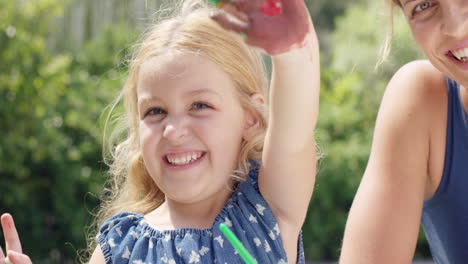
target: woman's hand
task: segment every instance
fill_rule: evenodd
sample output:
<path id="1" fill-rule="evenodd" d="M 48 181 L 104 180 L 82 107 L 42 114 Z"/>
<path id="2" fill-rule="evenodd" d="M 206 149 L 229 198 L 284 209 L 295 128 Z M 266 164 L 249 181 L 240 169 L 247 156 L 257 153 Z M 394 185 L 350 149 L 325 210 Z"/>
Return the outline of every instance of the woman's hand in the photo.
<path id="1" fill-rule="evenodd" d="M 220 3 L 219 6 L 226 12 L 219 12 L 212 15 L 212 18 L 227 30 L 231 30 L 245 35 L 248 44 L 262 49 L 267 53 L 271 55 L 275 55 L 286 52 L 295 47 L 300 47 L 304 45 L 306 35 L 311 31 L 312 25 L 310 17 L 306 6 L 303 0 L 216 0 Z"/>
<path id="2" fill-rule="evenodd" d="M 5 239 L 6 249 L 9 262 L 13 264 L 32 264 L 32 262 L 28 256 L 22 253 L 22 249 L 20 241 L 12 216 L 9 214 L 3 214 L 1 217 L 1 223 Z M 0 246 L 0 264 L 10 264 L 6 262 L 6 258 L 3 251 Z"/>

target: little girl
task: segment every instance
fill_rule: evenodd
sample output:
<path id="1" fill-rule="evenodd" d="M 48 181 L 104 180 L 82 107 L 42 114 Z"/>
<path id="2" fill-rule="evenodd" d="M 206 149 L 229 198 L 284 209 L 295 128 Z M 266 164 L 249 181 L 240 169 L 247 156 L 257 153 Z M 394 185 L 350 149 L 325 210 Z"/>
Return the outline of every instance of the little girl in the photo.
<path id="1" fill-rule="evenodd" d="M 224 13 L 198 1 L 185 2 L 176 16 L 158 23 L 148 33 L 136 52 L 130 66 L 128 80 L 117 102 L 124 100 L 126 111 L 124 118 L 127 127 L 124 140 L 114 145 L 110 172 L 113 177 L 109 197 L 103 204 L 99 215 L 101 223 L 97 237 L 98 244 L 89 262 L 93 264 L 104 263 L 244 263 L 239 255 L 220 232 L 219 225 L 223 223 L 230 227 L 258 263 L 305 263 L 300 232 L 313 190 L 316 170 L 316 153 L 314 133 L 318 112 L 319 86 L 319 59 L 318 44 L 313 26 L 303 0 L 276 1 L 277 15 L 265 12 L 265 2 L 258 0 L 236 0 L 223 3 Z M 273 70 L 270 91 L 268 119 L 265 112 L 264 93 L 267 84 L 260 57 L 246 43 L 272 55 Z"/>

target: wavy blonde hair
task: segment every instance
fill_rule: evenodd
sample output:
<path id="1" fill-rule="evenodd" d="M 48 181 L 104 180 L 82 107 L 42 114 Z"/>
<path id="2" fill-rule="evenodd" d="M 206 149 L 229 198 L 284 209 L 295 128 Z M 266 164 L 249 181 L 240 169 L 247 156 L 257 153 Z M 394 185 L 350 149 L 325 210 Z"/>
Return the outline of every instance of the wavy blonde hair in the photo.
<path id="1" fill-rule="evenodd" d="M 378 65 L 382 64 L 387 59 L 390 54 L 391 50 L 391 45 L 393 37 L 393 27 L 394 23 L 393 18 L 395 10 L 395 7 L 401 7 L 399 0 L 384 0 L 385 2 L 385 8 L 387 9 L 388 25 L 385 38 L 384 44 L 381 51 L 381 58 L 377 64 Z"/>
<path id="2" fill-rule="evenodd" d="M 237 34 L 224 30 L 209 17 L 214 10 L 201 0 L 191 0 L 175 5 L 175 11 L 151 27 L 137 47 L 130 61 L 128 78 L 121 92 L 111 105 L 106 122 L 106 127 L 111 119 L 117 123 L 109 138 L 104 134 L 106 144 L 104 150 L 106 163 L 110 168 L 108 181 L 102 197 L 102 202 L 93 226 L 94 232 L 89 236 L 88 253 L 94 249 L 95 245 L 94 236 L 104 221 L 113 215 L 122 211 L 146 214 L 158 207 L 164 200 L 164 195 L 152 179 L 145 167 L 139 144 L 137 98 L 137 79 L 141 65 L 150 58 L 175 54 L 197 54 L 214 62 L 231 77 L 234 83 L 241 106 L 255 116 L 259 123 L 259 128 L 252 138 L 242 143 L 238 159 L 237 169 L 233 174 L 243 179 L 249 168 L 249 160 L 253 159 L 260 160 L 267 126 L 266 107 L 253 100 L 252 95 L 257 94 L 265 96 L 268 83 L 262 59 L 259 53 L 246 45 L 244 40 Z M 125 113 L 115 118 L 115 110 L 123 102 Z"/>

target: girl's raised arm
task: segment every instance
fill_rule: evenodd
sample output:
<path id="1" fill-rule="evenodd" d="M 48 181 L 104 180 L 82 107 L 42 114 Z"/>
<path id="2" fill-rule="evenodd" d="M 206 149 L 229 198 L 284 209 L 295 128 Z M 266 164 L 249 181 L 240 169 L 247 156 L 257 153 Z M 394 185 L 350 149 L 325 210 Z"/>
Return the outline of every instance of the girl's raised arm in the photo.
<path id="1" fill-rule="evenodd" d="M 237 0 L 229 3 L 239 12 L 235 15 L 244 23 L 236 23 L 221 14 L 215 15 L 214 19 L 228 29 L 244 33 L 247 37 L 247 43 L 260 48 L 272 56 L 273 70 L 270 91 L 270 99 L 269 126 L 266 136 L 261 169 L 259 176 L 259 185 L 261 193 L 270 206 L 279 224 L 286 250 L 291 249 L 297 245 L 297 236 L 304 221 L 315 181 L 316 167 L 316 148 L 314 134 L 318 113 L 320 80 L 319 49 L 316 34 L 307 9 L 303 0 L 290 0 L 278 2 L 282 10 L 280 14 L 270 15 L 262 11 L 262 5 L 272 1 L 254 0 Z"/>

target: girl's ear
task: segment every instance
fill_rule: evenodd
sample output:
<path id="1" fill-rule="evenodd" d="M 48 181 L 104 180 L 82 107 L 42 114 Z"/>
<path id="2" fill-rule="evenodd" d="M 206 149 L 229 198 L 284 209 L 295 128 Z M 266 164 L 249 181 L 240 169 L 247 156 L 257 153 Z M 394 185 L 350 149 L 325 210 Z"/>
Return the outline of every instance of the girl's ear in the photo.
<path id="1" fill-rule="evenodd" d="M 246 116 L 245 121 L 244 134 L 243 136 L 244 140 L 250 140 L 256 133 L 260 125 L 260 121 L 259 119 L 260 117 L 255 114 L 251 109 L 247 109 L 245 113 Z M 252 94 L 251 98 L 255 105 L 260 109 L 265 106 L 264 105 L 265 102 L 263 97 L 259 94 Z"/>

